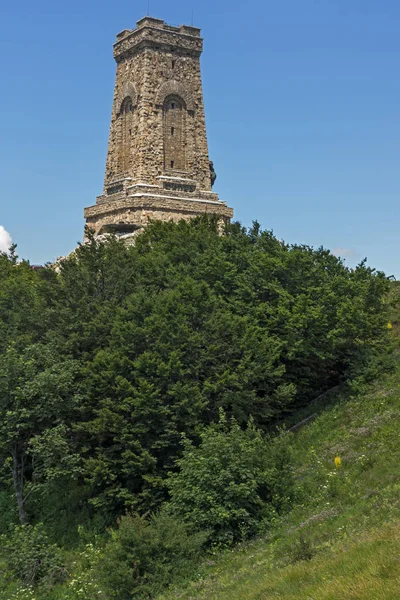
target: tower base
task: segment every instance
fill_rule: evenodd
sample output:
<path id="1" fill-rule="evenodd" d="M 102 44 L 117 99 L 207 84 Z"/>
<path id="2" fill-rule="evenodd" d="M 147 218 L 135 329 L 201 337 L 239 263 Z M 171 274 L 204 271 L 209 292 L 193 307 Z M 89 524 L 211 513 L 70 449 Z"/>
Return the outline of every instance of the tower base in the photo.
<path id="1" fill-rule="evenodd" d="M 129 178 L 115 181 L 106 188 L 106 194 L 98 197 L 95 205 L 86 208 L 84 212 L 87 226 L 93 230 L 97 236 L 112 232 L 121 236 L 133 233 L 143 228 L 152 220 L 172 221 L 177 222 L 183 219 L 187 220 L 200 215 L 215 216 L 225 222 L 229 222 L 233 215 L 233 210 L 227 206 L 225 202 L 219 200 L 217 194 L 200 190 L 196 181 L 179 177 L 159 176 L 157 185 L 138 183 L 133 184 Z"/>

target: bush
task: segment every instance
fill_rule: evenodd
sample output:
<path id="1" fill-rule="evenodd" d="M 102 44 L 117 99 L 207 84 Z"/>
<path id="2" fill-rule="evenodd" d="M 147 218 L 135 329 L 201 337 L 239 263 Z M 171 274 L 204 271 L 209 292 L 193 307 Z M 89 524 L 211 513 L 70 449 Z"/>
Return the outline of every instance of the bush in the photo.
<path id="1" fill-rule="evenodd" d="M 171 500 L 168 506 L 170 513 L 184 520 L 192 531 L 209 531 L 208 544 L 229 545 L 256 534 L 259 530 L 262 522 L 271 518 L 274 513 L 284 510 L 290 503 L 293 487 L 290 465 L 291 455 L 288 435 L 283 435 L 275 440 L 268 439 L 251 424 L 243 431 L 234 420 L 229 428 L 222 412 L 220 423 L 206 428 L 201 436 L 201 444 L 197 448 L 186 439 L 183 459 L 178 461 L 179 473 L 170 475 L 169 484 Z"/>
<path id="2" fill-rule="evenodd" d="M 110 532 L 111 537 L 97 566 L 99 580 L 102 584 L 108 598 L 123 600 L 139 599 L 152 597 L 158 594 L 170 584 L 184 578 L 185 575 L 190 575 L 198 557 L 205 538 L 204 534 L 189 535 L 185 526 L 166 514 L 160 514 L 149 520 L 136 515 L 125 515 L 119 521 L 117 529 Z"/>
<path id="3" fill-rule="evenodd" d="M 63 564 L 61 551 L 56 545 L 50 544 L 43 525 L 40 523 L 36 525 L 28 525 L 16 526 L 11 536 L 7 537 L 3 535 L 1 540 L 2 546 L 2 557 L 7 571 L 4 578 L 16 579 L 28 585 L 42 583 L 50 585 L 65 578 L 67 574 Z"/>

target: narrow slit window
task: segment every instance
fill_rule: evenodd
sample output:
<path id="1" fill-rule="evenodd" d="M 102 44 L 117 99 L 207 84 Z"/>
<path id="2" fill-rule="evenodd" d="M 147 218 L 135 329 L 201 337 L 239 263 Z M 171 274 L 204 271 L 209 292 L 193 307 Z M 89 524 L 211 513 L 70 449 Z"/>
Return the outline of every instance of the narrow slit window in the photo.
<path id="1" fill-rule="evenodd" d="M 174 134 L 174 129 L 175 131 L 174 127 L 171 127 L 171 136 L 175 135 Z"/>
<path id="2" fill-rule="evenodd" d="M 174 70 L 175 66 L 175 60 L 172 60 L 172 67 Z"/>
<path id="3" fill-rule="evenodd" d="M 174 168 L 174 162 L 172 159 L 171 164 L 171 168 Z"/>

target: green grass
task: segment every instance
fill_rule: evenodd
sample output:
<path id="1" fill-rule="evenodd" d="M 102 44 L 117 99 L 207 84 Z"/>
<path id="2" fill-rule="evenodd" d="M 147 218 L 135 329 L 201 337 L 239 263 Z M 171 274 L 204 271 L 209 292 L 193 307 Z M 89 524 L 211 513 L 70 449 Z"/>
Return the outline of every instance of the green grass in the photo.
<path id="1" fill-rule="evenodd" d="M 224 573 L 219 574 L 214 582 L 204 586 L 202 590 L 191 589 L 186 595 L 174 595 L 170 597 L 178 598 L 239 599 L 265 600 L 275 598 L 284 598 L 288 600 L 338 600 L 365 599 L 374 600 L 389 599 L 398 600 L 400 579 L 399 559 L 400 547 L 400 525 L 385 526 L 381 531 L 375 531 L 360 538 L 358 542 L 332 549 L 329 554 L 321 555 L 310 561 L 301 561 L 281 569 L 272 569 L 263 564 L 262 560 L 255 561 L 253 556 L 253 565 L 247 563 L 246 574 L 242 571 L 238 574 L 226 569 Z"/>
<path id="2" fill-rule="evenodd" d="M 291 512 L 274 523 L 262 538 L 233 550 L 215 554 L 198 569 L 197 575 L 185 588 L 175 589 L 161 596 L 158 600 L 198 599 L 239 600 L 271 600 L 276 598 L 303 600 L 389 600 L 400 599 L 400 367 L 396 372 L 385 377 L 352 397 L 342 391 L 336 403 L 293 435 L 298 499 Z M 337 470 L 334 463 L 335 456 L 340 456 L 343 465 Z"/>

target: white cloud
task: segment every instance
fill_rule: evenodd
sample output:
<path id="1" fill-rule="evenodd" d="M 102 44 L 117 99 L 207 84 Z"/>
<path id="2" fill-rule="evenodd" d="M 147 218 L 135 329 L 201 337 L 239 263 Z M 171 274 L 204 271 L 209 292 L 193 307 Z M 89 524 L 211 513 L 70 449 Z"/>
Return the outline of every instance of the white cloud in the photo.
<path id="1" fill-rule="evenodd" d="M 12 239 L 10 235 L 5 229 L 4 227 L 0 225 L 0 252 L 4 252 L 8 253 L 8 251 L 12 243 Z"/>
<path id="2" fill-rule="evenodd" d="M 349 259 L 355 258 L 359 255 L 357 253 L 354 249 L 350 248 L 341 247 L 337 247 L 332 250 L 332 254 L 333 254 L 338 257 L 345 258 L 351 258 Z"/>

